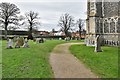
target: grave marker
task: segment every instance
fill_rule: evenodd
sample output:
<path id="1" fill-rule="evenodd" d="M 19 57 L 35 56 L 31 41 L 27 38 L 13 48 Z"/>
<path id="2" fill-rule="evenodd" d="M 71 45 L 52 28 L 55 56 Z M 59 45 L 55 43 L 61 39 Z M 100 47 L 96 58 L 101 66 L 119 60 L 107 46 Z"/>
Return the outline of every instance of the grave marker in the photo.
<path id="1" fill-rule="evenodd" d="M 95 41 L 95 52 L 102 52 L 101 48 L 100 37 L 98 34 Z"/>
<path id="2" fill-rule="evenodd" d="M 7 45 L 7 49 L 12 49 L 13 47 L 13 41 L 10 39 L 8 39 Z"/>

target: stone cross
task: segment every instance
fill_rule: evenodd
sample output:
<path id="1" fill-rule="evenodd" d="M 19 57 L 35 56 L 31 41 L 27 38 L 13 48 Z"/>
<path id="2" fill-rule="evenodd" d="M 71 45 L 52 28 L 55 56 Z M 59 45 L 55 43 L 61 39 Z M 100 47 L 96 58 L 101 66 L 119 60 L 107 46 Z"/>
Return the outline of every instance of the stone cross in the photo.
<path id="1" fill-rule="evenodd" d="M 98 34 L 95 41 L 95 52 L 102 52 L 101 48 L 100 37 Z"/>
<path id="2" fill-rule="evenodd" d="M 13 47 L 13 41 L 10 39 L 8 39 L 7 45 L 7 49 L 12 49 Z"/>

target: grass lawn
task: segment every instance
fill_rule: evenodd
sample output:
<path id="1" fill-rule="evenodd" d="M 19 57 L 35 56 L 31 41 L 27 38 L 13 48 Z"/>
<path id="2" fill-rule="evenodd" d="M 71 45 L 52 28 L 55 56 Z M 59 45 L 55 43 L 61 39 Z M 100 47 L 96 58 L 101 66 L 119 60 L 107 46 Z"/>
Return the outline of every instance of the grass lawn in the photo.
<path id="1" fill-rule="evenodd" d="M 2 47 L 1 44 L 2 46 L 2 41 L 0 41 L 0 80 L 2 77 L 2 53 L 1 55 L 2 51 Z"/>
<path id="2" fill-rule="evenodd" d="M 55 46 L 62 43 L 64 43 L 67 41 L 59 40 L 48 40 L 44 43 L 36 44 L 35 42 L 29 41 L 30 47 L 31 48 L 24 48 L 14 49 L 16 48 L 12 49 L 6 49 L 6 41 L 2 41 L 2 77 L 5 78 L 52 78 L 54 77 L 52 71 L 51 67 L 48 60 L 49 60 L 49 57 L 50 53 Z M 72 42 L 81 42 L 80 41 L 75 41 L 77 40 L 73 41 L 69 41 Z"/>
<path id="3" fill-rule="evenodd" d="M 75 56 L 80 60 L 88 67 L 92 70 L 92 72 L 96 73 L 99 77 L 104 78 L 117 78 L 118 76 L 118 48 L 114 47 L 105 47 L 107 46 L 102 47 L 103 52 L 95 53 L 94 51 L 94 47 L 90 47 L 89 45 L 89 47 L 84 45 L 72 45 L 70 48 L 70 50 L 74 56 Z"/>

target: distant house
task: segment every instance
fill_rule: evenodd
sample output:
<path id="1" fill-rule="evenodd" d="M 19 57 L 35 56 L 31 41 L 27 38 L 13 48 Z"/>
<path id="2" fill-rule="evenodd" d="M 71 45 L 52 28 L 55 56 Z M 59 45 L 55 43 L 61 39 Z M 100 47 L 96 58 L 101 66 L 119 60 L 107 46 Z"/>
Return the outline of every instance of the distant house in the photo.
<path id="1" fill-rule="evenodd" d="M 47 31 L 37 31 L 37 34 L 40 35 L 48 36 L 50 33 Z"/>
<path id="2" fill-rule="evenodd" d="M 71 37 L 74 38 L 80 38 L 79 31 L 75 31 L 77 32 L 72 32 Z M 86 31 L 84 30 L 82 31 L 81 32 L 81 37 L 83 40 L 86 36 Z"/>
<path id="3" fill-rule="evenodd" d="M 54 36 L 65 36 L 65 33 L 61 31 L 53 31 L 49 33 L 51 34 L 49 35 Z"/>

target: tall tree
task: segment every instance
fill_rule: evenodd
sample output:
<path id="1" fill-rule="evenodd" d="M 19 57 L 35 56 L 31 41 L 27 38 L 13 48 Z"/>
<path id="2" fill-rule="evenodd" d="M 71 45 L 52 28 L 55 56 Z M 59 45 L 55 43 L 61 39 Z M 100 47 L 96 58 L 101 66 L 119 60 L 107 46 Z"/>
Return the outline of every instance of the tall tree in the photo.
<path id="1" fill-rule="evenodd" d="M 5 38 L 7 38 L 7 34 L 8 26 L 9 24 L 14 25 L 12 24 L 17 25 L 18 25 L 18 21 L 19 19 L 18 15 L 20 12 L 19 8 L 14 4 L 8 3 L 0 3 L 0 22 L 3 27 L 5 30 Z"/>
<path id="2" fill-rule="evenodd" d="M 79 19 L 78 19 L 76 24 L 77 24 L 78 29 L 79 27 L 79 35 L 81 39 L 81 33 L 84 28 L 83 27 L 85 22 L 83 21 L 85 20 Z"/>
<path id="3" fill-rule="evenodd" d="M 28 20 L 26 21 L 29 25 L 29 35 L 31 35 L 34 28 L 35 29 L 36 28 L 37 30 L 36 26 L 39 25 L 40 25 L 40 20 L 39 22 L 40 17 L 38 17 L 39 14 L 35 12 L 31 11 L 30 11 L 26 13 L 25 14 L 25 18 Z"/>
<path id="4" fill-rule="evenodd" d="M 74 20 L 72 16 L 67 13 L 66 13 L 60 17 L 59 24 L 58 24 L 61 28 L 61 30 L 65 33 L 66 37 L 69 37 L 70 35 L 69 29 L 70 31 L 74 25 Z"/>

